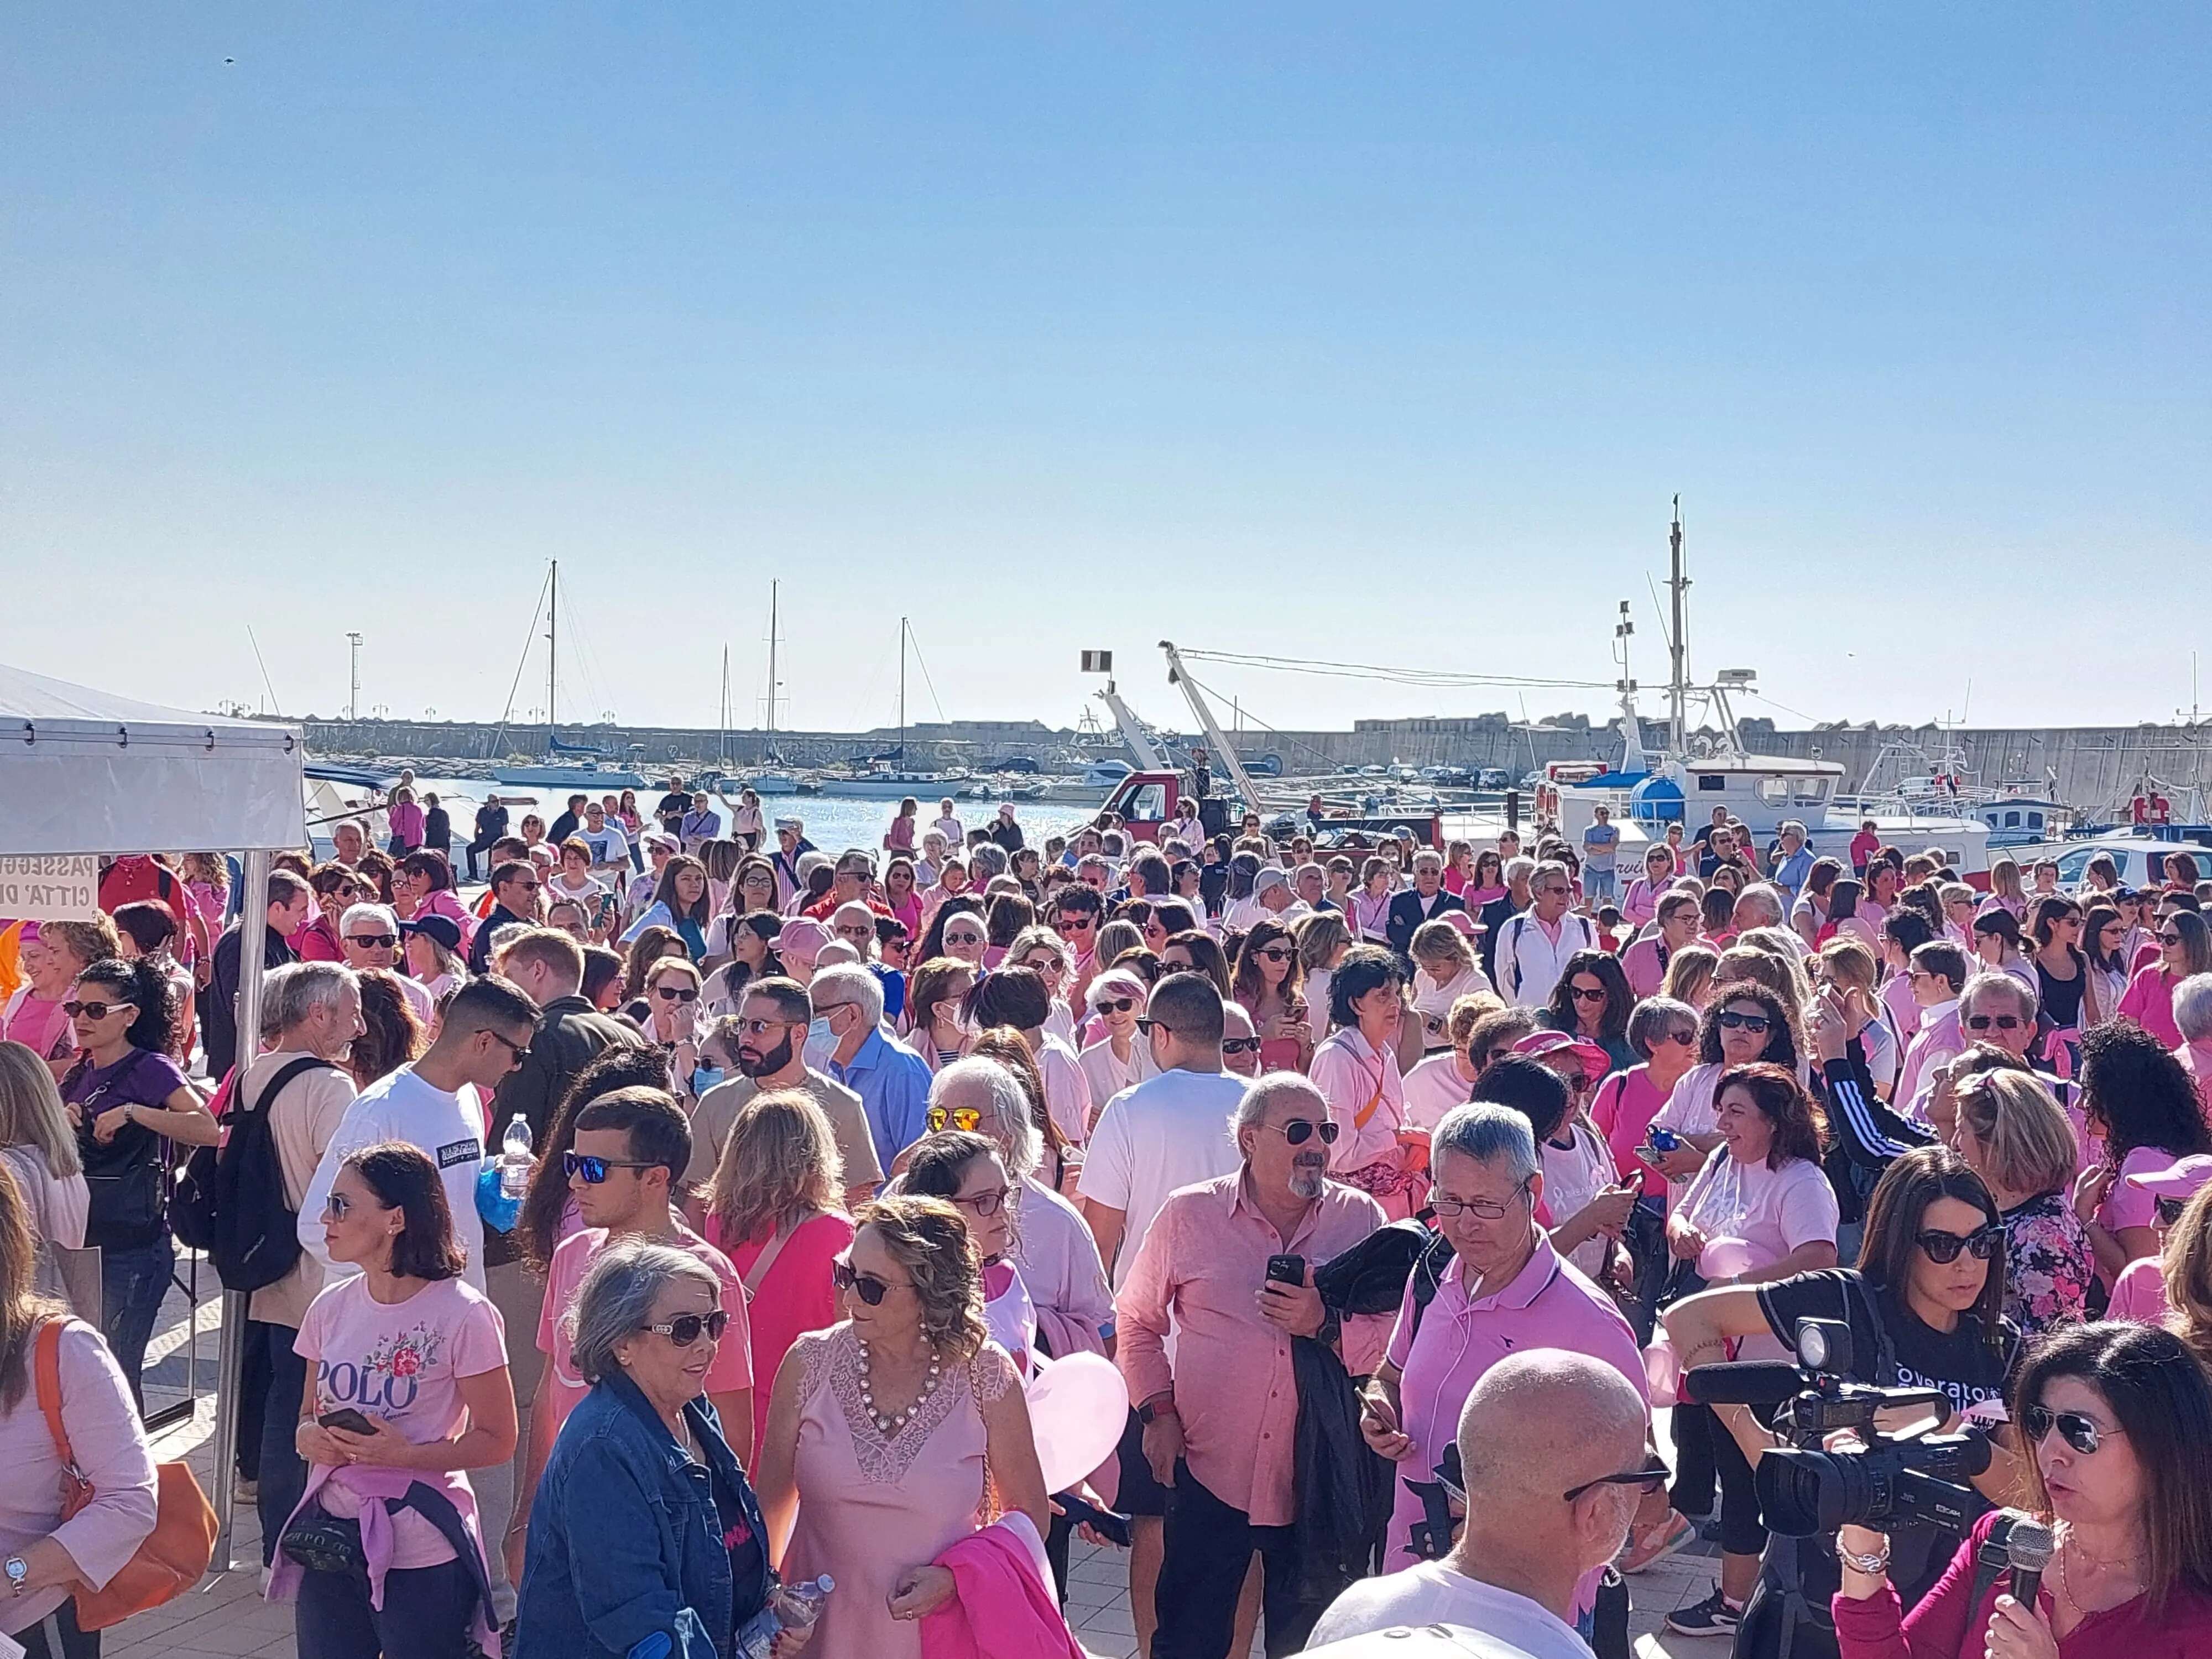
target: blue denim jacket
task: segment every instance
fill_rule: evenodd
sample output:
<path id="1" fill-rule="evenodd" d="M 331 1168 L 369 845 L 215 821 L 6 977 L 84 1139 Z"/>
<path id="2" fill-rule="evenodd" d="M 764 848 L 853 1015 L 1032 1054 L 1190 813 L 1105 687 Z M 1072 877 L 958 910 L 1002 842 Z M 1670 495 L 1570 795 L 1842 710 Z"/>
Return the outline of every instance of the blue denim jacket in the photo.
<path id="1" fill-rule="evenodd" d="M 746 1522 L 763 1543 L 757 1577 L 736 1585 L 708 1469 L 690 1462 L 635 1383 L 617 1374 L 598 1382 L 568 1417 L 546 1464 L 532 1511 L 514 1650 L 515 1659 L 730 1659 L 734 1635 L 765 1603 L 769 1591 L 764 1528 L 757 1498 L 704 1396 L 685 1407 L 690 1426 L 714 1472 L 738 1494 Z"/>

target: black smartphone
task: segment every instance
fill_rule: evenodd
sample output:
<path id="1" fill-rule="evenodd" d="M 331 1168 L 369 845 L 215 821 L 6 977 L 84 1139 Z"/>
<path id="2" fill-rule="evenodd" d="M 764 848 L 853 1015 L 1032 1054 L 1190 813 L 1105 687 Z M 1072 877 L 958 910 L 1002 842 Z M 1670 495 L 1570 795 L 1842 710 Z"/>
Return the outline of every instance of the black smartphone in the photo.
<path id="1" fill-rule="evenodd" d="M 1054 1498 L 1073 1525 L 1088 1524 L 1110 1542 L 1121 1547 L 1130 1547 L 1133 1535 L 1130 1517 L 1125 1514 L 1102 1509 L 1071 1493 L 1060 1493 Z"/>
<path id="2" fill-rule="evenodd" d="M 319 1425 L 326 1429 L 340 1429 L 354 1434 L 370 1435 L 374 1434 L 374 1427 L 361 1412 L 352 1407 L 343 1407 L 319 1415 L 316 1420 Z"/>
<path id="3" fill-rule="evenodd" d="M 1296 1286 L 1304 1286 L 1305 1262 L 1302 1255 L 1295 1254 L 1275 1254 L 1269 1256 L 1266 1264 L 1265 1277 L 1267 1281 L 1282 1283 Z"/>

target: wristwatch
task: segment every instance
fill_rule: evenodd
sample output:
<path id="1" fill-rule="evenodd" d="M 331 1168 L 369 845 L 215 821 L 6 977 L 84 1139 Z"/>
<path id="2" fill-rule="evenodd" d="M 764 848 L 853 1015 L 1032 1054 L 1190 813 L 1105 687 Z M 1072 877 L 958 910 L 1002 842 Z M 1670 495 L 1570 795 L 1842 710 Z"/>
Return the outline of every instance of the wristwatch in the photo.
<path id="1" fill-rule="evenodd" d="M 1156 1400 L 1146 1402 L 1138 1408 L 1138 1415 L 1141 1425 L 1148 1426 L 1161 1416 L 1176 1417 L 1177 1413 L 1171 1396 L 1164 1395 Z"/>
<path id="2" fill-rule="evenodd" d="M 11 1555 L 0 1564 L 0 1571 L 4 1571 L 13 1595 L 20 1596 L 24 1591 L 28 1569 L 27 1561 L 21 1555 Z"/>

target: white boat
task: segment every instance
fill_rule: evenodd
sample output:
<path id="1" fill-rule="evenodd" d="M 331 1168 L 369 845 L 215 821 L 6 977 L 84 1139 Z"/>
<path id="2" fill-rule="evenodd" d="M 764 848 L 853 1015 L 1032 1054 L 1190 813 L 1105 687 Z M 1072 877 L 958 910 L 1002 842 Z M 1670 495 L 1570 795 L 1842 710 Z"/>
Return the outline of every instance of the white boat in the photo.
<path id="1" fill-rule="evenodd" d="M 800 793 L 815 793 L 825 797 L 896 800 L 910 796 L 919 799 L 958 794 L 969 781 L 969 775 L 963 770 L 919 773 L 885 769 L 859 775 L 814 774 L 799 784 Z"/>

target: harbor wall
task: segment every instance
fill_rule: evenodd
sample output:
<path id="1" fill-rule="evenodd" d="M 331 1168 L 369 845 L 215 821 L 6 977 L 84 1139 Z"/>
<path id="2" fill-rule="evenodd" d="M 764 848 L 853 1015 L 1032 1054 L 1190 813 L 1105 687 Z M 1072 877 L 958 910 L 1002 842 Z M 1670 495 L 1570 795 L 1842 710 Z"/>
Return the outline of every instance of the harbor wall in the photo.
<path id="1" fill-rule="evenodd" d="M 1839 724 L 1786 731 L 1761 718 L 1743 722 L 1742 738 L 1753 750 L 1832 761 L 1844 766 L 1850 789 L 1881 790 L 1930 770 L 1931 757 L 1954 755 L 1966 777 L 1984 785 L 2018 785 L 2088 810 L 2121 806 L 2145 775 L 2156 779 L 2179 810 L 2202 814 L 2189 792 L 2212 790 L 2212 732 L 2184 726 L 1960 729 Z M 1619 720 L 1593 725 L 1584 715 L 1559 715 L 1531 725 L 1498 714 L 1357 721 L 1349 730 L 1246 731 L 1231 734 L 1241 755 L 1277 757 L 1285 775 L 1332 771 L 1342 767 L 1393 764 L 1504 768 L 1516 775 L 1555 761 L 1619 761 Z M 714 762 L 726 752 L 733 766 L 826 766 L 894 749 L 900 740 L 896 728 L 852 733 L 617 726 L 562 727 L 563 744 L 590 744 L 647 774 Z M 485 723 L 310 719 L 303 723 L 311 751 L 324 757 L 372 757 L 485 763 L 535 757 L 544 747 L 544 732 Z M 931 723 L 908 728 L 905 763 L 915 768 L 983 765 L 1018 757 L 1056 770 L 1101 756 L 1130 758 L 1121 745 L 1089 746 L 1074 731 L 1030 720 Z M 1664 726 L 1646 719 L 1643 742 L 1654 751 L 1663 744 Z"/>

